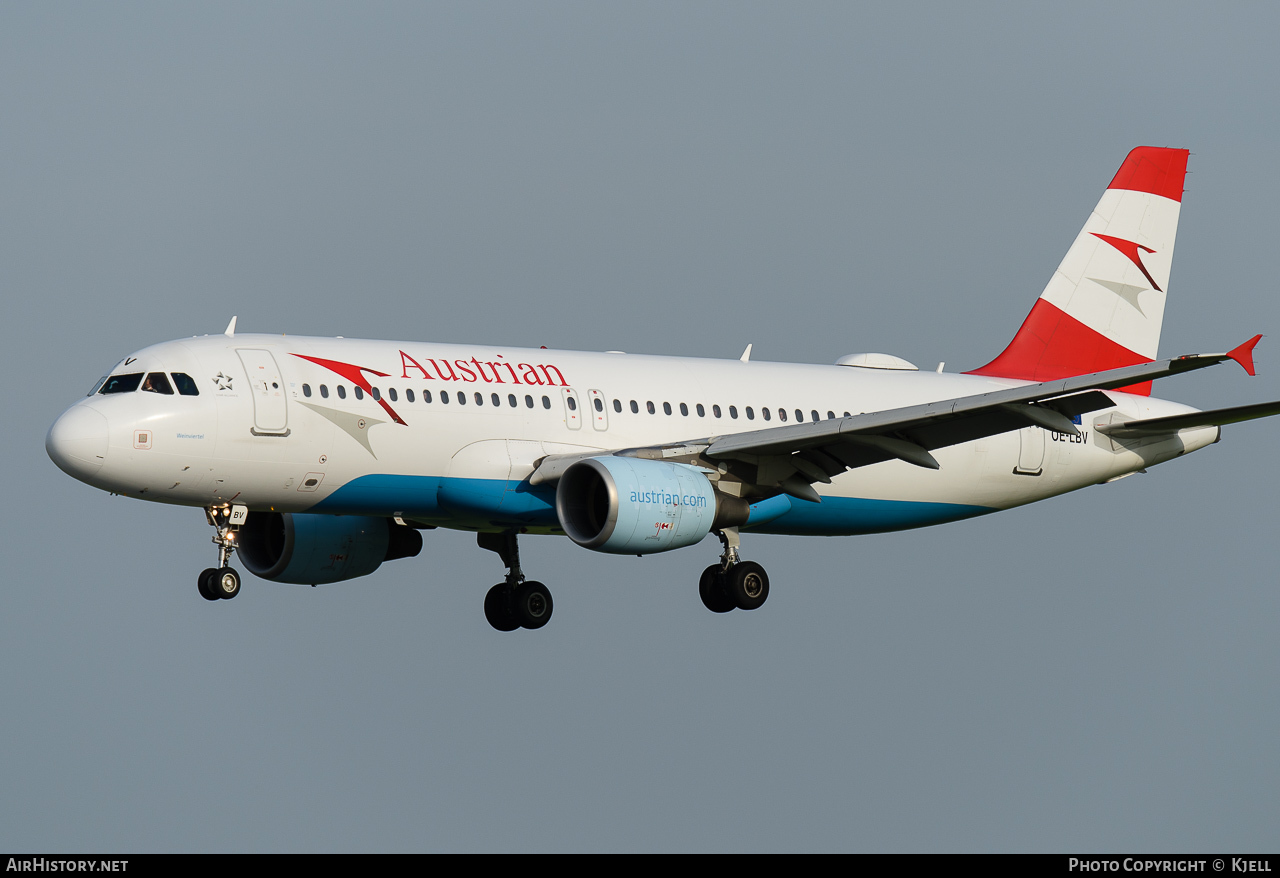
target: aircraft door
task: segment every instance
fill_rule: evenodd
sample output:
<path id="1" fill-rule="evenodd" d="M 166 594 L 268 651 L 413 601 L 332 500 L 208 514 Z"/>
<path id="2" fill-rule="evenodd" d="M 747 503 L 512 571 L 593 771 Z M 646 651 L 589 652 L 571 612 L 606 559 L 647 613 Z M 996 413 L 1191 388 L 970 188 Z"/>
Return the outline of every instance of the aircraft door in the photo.
<path id="1" fill-rule="evenodd" d="M 582 413 L 580 404 L 575 390 L 565 387 L 562 392 L 565 409 L 566 424 L 570 430 L 579 430 L 582 425 Z"/>
<path id="2" fill-rule="evenodd" d="M 588 402 L 594 428 L 598 431 L 604 431 L 608 429 L 607 405 L 603 394 L 598 390 L 588 390 Z"/>
<path id="3" fill-rule="evenodd" d="M 255 435 L 288 435 L 286 399 L 283 379 L 272 354 L 268 350 L 254 349 L 238 349 L 237 352 L 244 366 L 253 392 Z"/>
<path id="4" fill-rule="evenodd" d="M 1019 438 L 1020 446 L 1018 463 L 1013 472 L 1017 474 L 1036 476 L 1042 474 L 1045 449 L 1045 431 L 1038 427 L 1028 427 L 1019 430 Z"/>

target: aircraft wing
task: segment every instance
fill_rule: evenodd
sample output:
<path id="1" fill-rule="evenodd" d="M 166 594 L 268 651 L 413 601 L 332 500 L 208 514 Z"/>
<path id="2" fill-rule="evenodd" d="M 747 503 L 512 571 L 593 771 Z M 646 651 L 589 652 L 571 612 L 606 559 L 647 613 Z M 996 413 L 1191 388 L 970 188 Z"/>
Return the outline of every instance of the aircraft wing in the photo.
<path id="1" fill-rule="evenodd" d="M 830 483 L 832 477 L 847 470 L 896 458 L 926 468 L 940 468 L 929 451 L 1031 426 L 1073 435 L 1079 434 L 1072 418 L 1114 405 L 1103 391 L 1127 386 L 1211 366 L 1232 358 L 1253 374 L 1252 350 L 1260 335 L 1228 353 L 1190 355 L 975 395 L 815 422 L 783 426 L 650 447 L 613 451 L 614 455 L 659 459 L 710 467 L 726 472 L 768 493 L 783 492 L 818 503 L 820 495 L 811 487 L 814 482 Z M 533 485 L 554 482 L 571 465 L 582 458 L 600 456 L 598 452 L 544 457 L 530 478 Z M 1176 431 L 1179 427 L 1162 426 L 1160 432 Z M 1274 411 L 1245 416 L 1261 417 Z"/>

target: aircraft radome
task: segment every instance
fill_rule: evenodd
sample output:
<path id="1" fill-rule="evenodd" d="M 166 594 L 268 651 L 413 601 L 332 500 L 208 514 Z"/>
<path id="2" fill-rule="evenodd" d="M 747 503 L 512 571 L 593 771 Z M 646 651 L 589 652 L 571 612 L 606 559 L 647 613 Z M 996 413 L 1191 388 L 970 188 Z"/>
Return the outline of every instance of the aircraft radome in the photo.
<path id="1" fill-rule="evenodd" d="M 241 577 L 227 564 L 232 550 L 253 574 L 278 583 L 330 584 L 373 573 L 385 561 L 418 555 L 424 530 L 440 527 L 474 531 L 481 547 L 498 553 L 508 573 L 484 598 L 485 616 L 496 630 L 543 627 L 554 608 L 547 586 L 525 578 L 517 549 L 518 534 L 562 535 L 593 552 L 643 555 L 692 546 L 714 532 L 724 552 L 700 574 L 699 595 L 712 612 L 758 609 L 770 594 L 767 572 L 739 555 L 741 534 L 854 535 L 913 528 L 991 513 L 1126 476 L 1212 444 L 1225 424 L 1280 413 L 1280 402 L 1204 412 L 1150 396 L 1153 380 L 1233 359 L 1253 375 L 1253 338 L 1226 353 L 1157 359 L 1188 152 L 1140 146 L 1128 155 L 1009 346 L 989 363 L 961 374 L 925 371 L 886 353 L 853 354 L 827 365 L 773 363 L 721 360 L 419 342 L 236 334 L 234 317 L 224 334 L 155 344 L 127 356 L 54 422 L 45 441 L 49 457 L 69 475 L 102 490 L 149 501 L 204 508 L 218 548 L 218 564 L 198 575 L 198 592 L 210 601 L 237 596 Z"/>

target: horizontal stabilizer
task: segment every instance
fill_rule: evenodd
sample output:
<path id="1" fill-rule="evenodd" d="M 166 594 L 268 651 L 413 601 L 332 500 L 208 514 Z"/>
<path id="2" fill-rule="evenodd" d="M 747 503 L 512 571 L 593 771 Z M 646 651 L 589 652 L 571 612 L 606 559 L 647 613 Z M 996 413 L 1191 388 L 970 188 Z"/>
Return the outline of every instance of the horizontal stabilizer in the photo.
<path id="1" fill-rule="evenodd" d="M 1097 431 L 1115 439 L 1143 438 L 1171 434 L 1183 429 L 1208 426 L 1220 426 L 1280 414 L 1280 401 L 1270 402 L 1166 417 L 1095 426 Z"/>

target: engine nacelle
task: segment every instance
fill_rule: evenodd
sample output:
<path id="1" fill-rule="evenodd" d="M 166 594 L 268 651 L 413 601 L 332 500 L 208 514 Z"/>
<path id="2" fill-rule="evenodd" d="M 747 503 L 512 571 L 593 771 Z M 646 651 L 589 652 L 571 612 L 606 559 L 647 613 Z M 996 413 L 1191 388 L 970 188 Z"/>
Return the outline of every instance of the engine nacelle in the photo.
<path id="1" fill-rule="evenodd" d="M 251 512 L 239 533 L 237 554 L 246 568 L 256 576 L 272 581 L 297 584 L 328 584 L 367 575 L 375 571 L 383 561 L 416 556 L 422 549 L 422 538 L 418 531 L 379 517 Z"/>
<path id="2" fill-rule="evenodd" d="M 700 542 L 714 527 L 725 527 L 745 522 L 749 505 L 743 500 L 718 494 L 702 471 L 693 466 L 654 460 L 610 456 L 582 460 L 569 467 L 559 480 L 556 498 L 557 517 L 564 531 L 575 543 L 596 551 L 621 554 L 648 554 L 672 550 Z"/>

